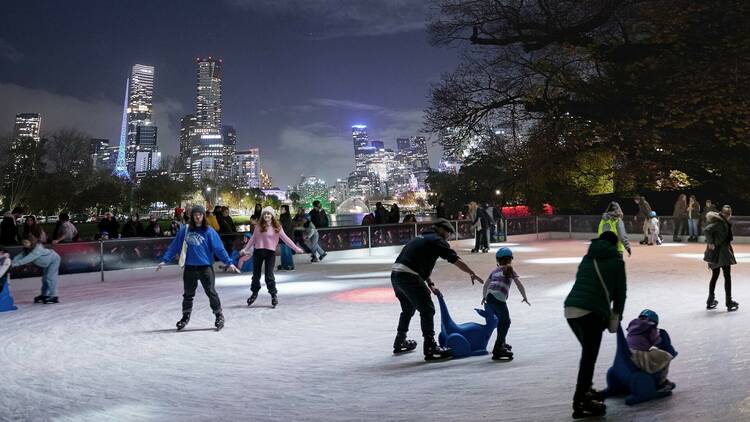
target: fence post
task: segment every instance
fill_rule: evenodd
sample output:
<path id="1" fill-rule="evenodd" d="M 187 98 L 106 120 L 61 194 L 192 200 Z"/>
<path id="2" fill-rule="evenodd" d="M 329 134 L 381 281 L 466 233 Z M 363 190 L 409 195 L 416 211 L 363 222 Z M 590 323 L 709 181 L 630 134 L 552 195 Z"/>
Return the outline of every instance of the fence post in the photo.
<path id="1" fill-rule="evenodd" d="M 104 241 L 100 240 L 100 281 L 104 283 L 104 270 L 103 251 L 103 242 Z"/>
<path id="2" fill-rule="evenodd" d="M 509 238 L 508 227 L 508 220 L 507 218 L 503 220 L 504 232 L 504 241 L 507 242 Z"/>
<path id="3" fill-rule="evenodd" d="M 372 254 L 372 249 L 371 230 L 371 226 L 369 225 L 367 226 L 368 230 L 368 255 L 371 256 Z"/>
<path id="4" fill-rule="evenodd" d="M 458 220 L 454 221 L 455 231 L 454 236 L 455 234 L 455 239 L 456 241 L 459 240 L 458 225 Z"/>
<path id="5" fill-rule="evenodd" d="M 535 227 L 537 241 L 539 239 L 539 235 L 538 220 L 538 215 L 536 215 L 535 218 Z"/>
<path id="6" fill-rule="evenodd" d="M 418 232 L 418 227 L 417 223 L 414 223 L 414 228 L 415 238 L 418 237 L 419 233 Z"/>
<path id="7" fill-rule="evenodd" d="M 572 239 L 572 215 L 570 215 L 568 216 L 569 222 L 569 239 Z"/>

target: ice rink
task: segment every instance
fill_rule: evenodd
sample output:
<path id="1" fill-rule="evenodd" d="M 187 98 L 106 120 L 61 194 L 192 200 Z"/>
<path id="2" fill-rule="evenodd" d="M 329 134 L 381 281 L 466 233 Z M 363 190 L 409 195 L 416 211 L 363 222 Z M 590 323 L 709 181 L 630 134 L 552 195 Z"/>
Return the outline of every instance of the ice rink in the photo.
<path id="1" fill-rule="evenodd" d="M 106 272 L 106 282 L 98 283 L 99 273 L 61 277 L 59 305 L 32 305 L 39 286 L 38 278 L 13 281 L 12 290 L 20 310 L 0 314 L 0 420 L 47 421 L 419 421 L 562 421 L 571 420 L 571 402 L 580 349 L 563 316 L 562 302 L 568 292 L 587 241 L 514 241 L 515 267 L 525 284 L 532 307 L 522 304 L 519 292 L 513 287 L 509 301 L 512 323 L 508 338 L 516 357 L 512 362 L 492 362 L 488 356 L 433 363 L 423 362 L 418 316 L 412 322 L 411 337 L 419 341 L 418 352 L 394 357 L 391 348 L 400 309 L 390 287 L 389 270 L 398 249 L 331 253 L 322 264 L 310 264 L 306 257 L 298 257 L 297 272 L 277 273 L 280 305 L 272 310 L 265 287 L 253 308 L 245 306 L 251 275 L 219 274 L 217 283 L 226 318 L 226 328 L 217 334 L 206 296 L 199 288 L 192 320 L 184 332 L 176 332 L 174 326 L 181 314 L 182 283 L 179 268 Z M 625 323 L 646 306 L 658 312 L 680 355 L 673 363 L 669 378 L 678 385 L 672 397 L 629 407 L 620 398 L 608 399 L 608 421 L 750 421 L 750 245 L 735 245 L 739 264 L 733 267 L 734 297 L 741 304 L 738 312 L 727 313 L 723 305 L 723 281 L 716 290 L 721 306 L 712 312 L 705 309 L 709 272 L 702 261 L 702 244 L 666 244 L 660 247 L 634 246 L 632 258 L 627 258 L 628 288 Z M 451 265 L 440 261 L 433 275 L 456 322 L 481 321 L 472 308 L 480 306 L 481 289 Z M 483 276 L 494 267 L 494 254 L 469 254 L 470 242 L 453 243 L 467 263 Z M 616 336 L 605 333 L 595 377 L 595 388 L 605 388 L 605 372 L 612 362 Z"/>

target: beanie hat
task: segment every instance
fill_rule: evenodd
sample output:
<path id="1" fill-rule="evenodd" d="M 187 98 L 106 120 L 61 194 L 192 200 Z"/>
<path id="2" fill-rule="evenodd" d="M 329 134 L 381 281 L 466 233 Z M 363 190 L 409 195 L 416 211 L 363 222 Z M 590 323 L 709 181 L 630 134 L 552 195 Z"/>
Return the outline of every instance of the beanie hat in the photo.
<path id="1" fill-rule="evenodd" d="M 506 257 L 510 257 L 513 258 L 513 255 L 512 250 L 506 247 L 501 247 L 496 253 L 496 258 Z"/>
<path id="2" fill-rule="evenodd" d="M 205 215 L 206 214 L 206 210 L 204 206 L 200 205 L 193 205 L 193 206 L 191 210 L 191 214 L 193 214 L 197 212 Z"/>
<path id="3" fill-rule="evenodd" d="M 265 213 L 269 213 L 274 216 L 275 216 L 275 211 L 272 207 L 268 206 L 264 208 L 263 208 L 261 212 L 261 215 Z"/>

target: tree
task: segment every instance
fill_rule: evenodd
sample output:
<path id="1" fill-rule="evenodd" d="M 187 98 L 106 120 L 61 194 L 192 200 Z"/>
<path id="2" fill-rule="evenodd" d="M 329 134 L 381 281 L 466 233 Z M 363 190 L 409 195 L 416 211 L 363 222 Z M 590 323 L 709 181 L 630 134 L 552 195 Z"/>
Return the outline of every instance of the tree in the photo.
<path id="1" fill-rule="evenodd" d="M 522 186 L 519 191 L 548 195 L 547 200 L 592 189 L 590 185 L 557 190 L 574 179 L 585 184 L 600 183 L 575 174 L 599 170 L 612 175 L 612 188 L 621 192 L 658 186 L 676 170 L 694 182 L 722 184 L 738 195 L 750 196 L 742 187 L 750 178 L 740 157 L 750 154 L 750 105 L 746 93 L 750 87 L 750 39 L 747 34 L 750 4 L 739 0 L 718 0 L 714 2 L 613 0 L 500 1 L 448 0 L 439 2 L 441 13 L 431 24 L 433 43 L 466 47 L 465 61 L 433 88 L 431 101 L 426 114 L 426 130 L 446 134 L 440 142 L 448 154 L 462 153 L 475 138 L 486 139 L 499 128 L 506 128 L 518 147 L 509 151 L 508 159 L 519 167 L 511 177 Z M 609 161 L 609 169 L 600 167 Z M 730 182 L 729 176 L 740 178 Z"/>
<path id="2" fill-rule="evenodd" d="M 292 202 L 292 207 L 295 209 L 299 208 L 300 197 L 299 193 L 295 192 L 292 192 L 289 196 L 289 198 Z"/>
<path id="3" fill-rule="evenodd" d="M 27 138 L 10 138 L 5 143 L 5 148 L 2 155 L 4 159 L 0 163 L 3 178 L 2 182 L 6 206 L 11 210 L 28 199 L 28 195 L 40 174 L 44 173 L 45 138 L 38 142 Z"/>
<path id="4" fill-rule="evenodd" d="M 50 137 L 47 143 L 47 158 L 53 173 L 79 175 L 91 169 L 91 159 L 90 155 L 91 137 L 75 129 L 63 129 L 53 133 Z"/>

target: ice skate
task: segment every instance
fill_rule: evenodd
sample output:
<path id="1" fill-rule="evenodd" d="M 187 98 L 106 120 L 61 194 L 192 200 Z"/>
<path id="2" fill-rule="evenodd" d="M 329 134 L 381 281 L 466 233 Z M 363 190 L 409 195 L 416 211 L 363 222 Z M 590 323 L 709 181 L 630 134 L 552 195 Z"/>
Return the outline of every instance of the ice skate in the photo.
<path id="1" fill-rule="evenodd" d="M 176 326 L 178 331 L 182 330 L 188 323 L 190 319 L 190 313 L 183 313 L 183 315 L 181 319 L 177 322 Z"/>
<path id="2" fill-rule="evenodd" d="M 253 292 L 249 298 L 247 300 L 247 305 L 248 307 L 252 305 L 255 301 L 257 298 L 258 294 L 257 292 Z"/>
<path id="3" fill-rule="evenodd" d="M 397 354 L 415 350 L 417 346 L 417 342 L 406 338 L 406 335 L 397 335 L 397 336 L 394 342 L 393 351 L 394 354 Z"/>
<path id="4" fill-rule="evenodd" d="M 658 386 L 657 389 L 658 392 L 668 392 L 674 390 L 675 387 L 676 389 L 676 384 L 672 382 L 667 379 Z"/>
<path id="5" fill-rule="evenodd" d="M 498 351 L 493 351 L 492 358 L 492 360 L 497 361 L 508 361 L 513 360 L 514 356 L 512 352 L 504 347 L 500 347 Z"/>
<path id="6" fill-rule="evenodd" d="M 450 348 L 441 346 L 438 345 L 433 338 L 425 338 L 424 346 L 423 351 L 424 349 L 425 361 L 446 360 L 452 358 L 452 351 Z"/>
<path id="7" fill-rule="evenodd" d="M 706 309 L 709 310 L 715 309 L 718 305 L 718 301 L 712 298 L 709 298 L 706 305 Z"/>
<path id="8" fill-rule="evenodd" d="M 222 313 L 218 313 L 214 315 L 216 315 L 215 324 L 216 330 L 219 331 L 224 327 L 225 321 L 224 317 Z"/>
<path id="9" fill-rule="evenodd" d="M 43 302 L 44 304 L 59 303 L 59 300 L 57 296 L 45 296 L 43 300 Z"/>
<path id="10" fill-rule="evenodd" d="M 738 310 L 739 305 L 738 302 L 736 302 L 731 300 L 726 303 L 727 311 L 732 312 Z"/>
<path id="11" fill-rule="evenodd" d="M 278 300 L 276 295 L 272 295 L 271 302 L 271 307 L 275 309 L 278 304 Z"/>
<path id="12" fill-rule="evenodd" d="M 40 296 L 36 296 L 33 300 L 34 303 L 43 303 L 45 300 L 47 296 L 43 295 L 38 295 Z"/>
<path id="13" fill-rule="evenodd" d="M 606 413 L 606 405 L 599 401 L 594 400 L 591 393 L 587 392 L 583 397 L 575 397 L 573 403 L 573 412 L 572 416 L 574 419 L 578 419 L 590 417 L 604 416 Z"/>
<path id="14" fill-rule="evenodd" d="M 327 255 L 327 253 L 323 253 L 323 254 L 319 256 L 319 261 L 322 261 Z"/>

